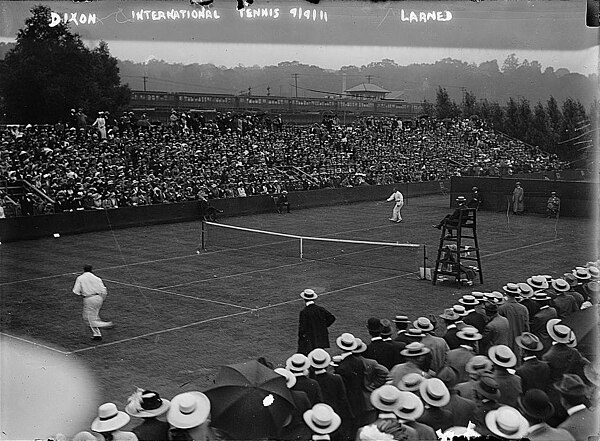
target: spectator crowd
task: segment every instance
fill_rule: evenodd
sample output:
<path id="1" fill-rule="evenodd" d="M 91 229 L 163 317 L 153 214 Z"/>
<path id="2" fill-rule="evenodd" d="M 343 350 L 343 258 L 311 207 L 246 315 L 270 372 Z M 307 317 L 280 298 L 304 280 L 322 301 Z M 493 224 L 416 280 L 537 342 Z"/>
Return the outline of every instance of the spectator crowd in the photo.
<path id="1" fill-rule="evenodd" d="M 501 440 L 523 439 L 556 441 L 587 440 L 600 434 L 599 401 L 600 376 L 595 364 L 598 338 L 597 326 L 600 289 L 599 260 L 574 269 L 558 278 L 537 274 L 520 283 L 506 283 L 499 292 L 469 292 L 437 314 L 412 318 L 399 314 L 388 318 L 370 317 L 365 324 L 371 341 L 364 341 L 348 331 L 335 338 L 335 350 L 327 342 L 305 354 L 294 353 L 278 367 L 263 358 L 259 360 L 262 369 L 271 370 L 284 377 L 293 407 L 281 407 L 282 416 L 274 408 L 270 416 L 280 422 L 273 434 L 262 439 L 301 440 L 399 440 L 427 440 L 448 439 L 451 435 L 484 436 Z M 232 433 L 254 433 L 254 426 L 240 427 L 240 420 L 215 420 L 214 410 L 223 406 L 209 390 L 184 392 L 167 401 L 155 391 L 138 389 L 130 398 L 123 412 L 113 403 L 103 403 L 89 429 L 70 438 L 76 440 L 193 440 L 244 439 Z M 270 395 L 265 398 L 258 408 L 282 405 Z M 312 301 L 318 296 L 311 290 Z"/>
<path id="2" fill-rule="evenodd" d="M 271 119 L 263 115 L 246 115 L 218 114 L 209 122 L 201 116 L 173 112 L 167 124 L 153 126 L 146 115 L 137 116 L 131 111 L 116 118 L 102 111 L 92 124 L 83 112 L 72 109 L 71 119 L 52 126 L 10 126 L 0 131 L 0 180 L 5 188 L 26 180 L 23 194 L 16 197 L 6 193 L 0 194 L 3 205 L 14 201 L 14 215 L 28 215 L 89 209 L 112 209 L 117 207 L 270 194 L 311 189 L 439 180 L 458 175 L 500 176 L 520 172 L 534 172 L 563 169 L 565 164 L 520 142 L 504 138 L 477 120 L 440 120 L 422 119 L 410 125 L 392 118 L 362 118 L 344 126 L 334 117 L 325 118 L 322 124 L 303 126 L 283 124 L 280 117 Z"/>

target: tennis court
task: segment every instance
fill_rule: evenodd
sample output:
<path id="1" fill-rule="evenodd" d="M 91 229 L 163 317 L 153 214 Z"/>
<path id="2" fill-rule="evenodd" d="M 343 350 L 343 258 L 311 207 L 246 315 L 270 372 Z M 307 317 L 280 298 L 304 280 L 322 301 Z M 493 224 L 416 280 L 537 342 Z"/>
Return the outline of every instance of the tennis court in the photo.
<path id="1" fill-rule="evenodd" d="M 412 247 L 304 241 L 304 259 L 299 259 L 299 239 L 209 226 L 206 235 L 206 250 L 202 250 L 200 222 L 161 225 L 4 244 L 0 245 L 1 338 L 13 339 L 86 362 L 96 376 L 101 398 L 122 405 L 135 386 L 157 390 L 167 398 L 185 390 L 202 389 L 210 384 L 218 366 L 263 356 L 279 365 L 296 350 L 297 316 L 303 305 L 298 293 L 309 286 L 321 294 L 318 301 L 338 317 L 331 329 L 331 338 L 347 331 L 367 339 L 365 322 L 369 316 L 392 317 L 400 312 L 415 320 L 420 314 L 439 313 L 470 289 L 442 283 L 435 286 L 417 277 L 425 246 L 433 266 L 440 233 L 430 226 L 449 212 L 448 198 L 440 195 L 409 199 L 403 211 L 405 222 L 398 224 L 387 221 L 393 206 L 374 202 L 294 211 L 290 214 L 269 214 L 221 219 L 222 224 L 300 236 L 421 245 Z M 474 284 L 473 290 L 488 291 L 499 289 L 506 283 L 522 281 L 534 274 L 558 275 L 592 258 L 591 220 L 566 218 L 557 221 L 534 215 L 515 217 L 500 213 L 481 211 L 478 222 L 485 285 Z M 104 340 L 93 343 L 81 317 L 81 300 L 70 291 L 84 263 L 93 264 L 95 273 L 102 278 L 110 291 L 101 316 L 115 322 L 116 328 L 103 332 Z"/>

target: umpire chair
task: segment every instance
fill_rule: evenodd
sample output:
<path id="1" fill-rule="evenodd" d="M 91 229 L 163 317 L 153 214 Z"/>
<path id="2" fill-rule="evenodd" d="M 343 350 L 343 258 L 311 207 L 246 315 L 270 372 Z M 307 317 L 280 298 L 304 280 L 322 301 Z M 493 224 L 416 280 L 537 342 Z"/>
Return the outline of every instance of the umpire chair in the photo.
<path id="1" fill-rule="evenodd" d="M 441 234 L 435 268 L 432 280 L 433 285 L 435 285 L 439 275 L 444 275 L 453 276 L 458 284 L 465 278 L 461 275 L 469 271 L 473 271 L 479 274 L 480 283 L 483 284 L 483 274 L 482 270 L 476 229 L 477 221 L 477 210 L 474 208 L 465 208 L 460 210 L 458 221 L 451 221 L 447 220 L 442 223 Z M 476 262 L 476 267 L 467 266 L 462 263 L 466 261 L 472 261 Z M 468 244 L 470 242 L 473 246 L 465 245 L 465 239 Z M 475 253 L 475 257 L 472 257 L 471 253 Z"/>

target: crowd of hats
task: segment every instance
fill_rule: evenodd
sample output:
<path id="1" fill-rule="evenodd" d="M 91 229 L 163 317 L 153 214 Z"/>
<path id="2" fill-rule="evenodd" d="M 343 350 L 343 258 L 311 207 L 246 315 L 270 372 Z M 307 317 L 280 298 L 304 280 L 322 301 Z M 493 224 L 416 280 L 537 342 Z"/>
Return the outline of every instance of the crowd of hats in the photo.
<path id="1" fill-rule="evenodd" d="M 32 193 L 22 200 L 19 214 L 23 215 L 83 209 L 105 209 L 126 206 L 198 200 L 200 194 L 208 198 L 236 197 L 329 187 L 341 187 L 365 184 L 385 184 L 445 179 L 458 174 L 499 175 L 514 172 L 565 168 L 565 164 L 530 150 L 519 142 L 505 141 L 479 124 L 458 120 L 451 122 L 424 121 L 414 128 L 407 125 L 393 127 L 391 118 L 361 119 L 352 124 L 344 125 L 330 121 L 310 127 L 288 125 L 274 126 L 272 121 L 255 115 L 238 116 L 220 113 L 214 121 L 192 125 L 180 120 L 176 126 L 139 126 L 134 123 L 135 115 L 127 115 L 127 124 L 106 114 L 108 136 L 103 140 L 95 128 L 85 123 L 61 124 L 54 126 L 11 128 L 0 132 L 0 177 L 9 181 L 25 179 L 54 201 L 54 206 Z M 301 168 L 306 174 L 289 175 L 280 171 L 291 166 Z M 453 163 L 470 163 L 466 169 L 453 165 Z M 475 156 L 472 148 L 475 142 L 479 147 Z"/>

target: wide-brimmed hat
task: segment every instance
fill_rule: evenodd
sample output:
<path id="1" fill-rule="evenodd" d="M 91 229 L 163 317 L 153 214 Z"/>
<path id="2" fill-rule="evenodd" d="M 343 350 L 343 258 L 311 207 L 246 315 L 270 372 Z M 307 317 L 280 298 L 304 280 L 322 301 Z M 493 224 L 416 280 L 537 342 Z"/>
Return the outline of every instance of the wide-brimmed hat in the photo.
<path id="1" fill-rule="evenodd" d="M 466 198 L 463 196 L 458 196 L 456 199 L 457 202 L 466 202 Z"/>
<path id="2" fill-rule="evenodd" d="M 578 375 L 574 374 L 564 374 L 561 380 L 553 384 L 554 388 L 556 388 L 561 394 L 569 396 L 584 396 L 588 393 L 588 389 L 582 379 Z"/>
<path id="3" fill-rule="evenodd" d="M 194 391 L 192 392 L 186 392 L 175 396 L 171 401 L 171 405 L 167 413 L 167 421 L 173 426 L 177 428 L 185 429 L 197 427 L 206 421 L 210 413 L 211 405 L 209 398 L 204 393 Z"/>
<path id="4" fill-rule="evenodd" d="M 412 323 L 415 329 L 419 329 L 421 331 L 426 332 L 430 331 L 434 329 L 433 325 L 429 319 L 425 317 L 420 317 Z"/>
<path id="5" fill-rule="evenodd" d="M 341 424 L 341 417 L 337 414 L 335 412 L 332 407 L 324 403 L 315 404 L 311 409 L 304 412 L 303 417 L 305 423 L 312 431 L 318 434 L 328 434 L 333 432 L 338 429 Z"/>
<path id="6" fill-rule="evenodd" d="M 493 433 L 504 439 L 522 439 L 527 432 L 529 425 L 526 419 L 522 416 L 518 410 L 508 406 L 501 406 L 500 408 L 488 412 L 485 416 L 486 427 Z"/>
<path id="7" fill-rule="evenodd" d="M 404 334 L 405 337 L 411 339 L 418 340 L 420 341 L 423 337 L 424 339 L 425 335 L 421 329 L 415 328 L 408 328 Z"/>
<path id="8" fill-rule="evenodd" d="M 566 292 L 570 290 L 571 288 L 570 284 L 565 280 L 561 278 L 557 279 L 554 279 L 551 283 L 553 289 L 558 292 Z"/>
<path id="9" fill-rule="evenodd" d="M 371 392 L 370 399 L 371 404 L 377 409 L 384 412 L 392 412 L 401 405 L 401 394 L 399 389 L 394 386 L 390 385 L 384 385 Z"/>
<path id="10" fill-rule="evenodd" d="M 484 292 L 475 291 L 471 293 L 472 296 L 481 303 L 485 300 Z"/>
<path id="11" fill-rule="evenodd" d="M 536 419 L 546 420 L 554 414 L 554 407 L 550 401 L 548 395 L 543 391 L 539 389 L 530 389 L 525 392 L 525 394 L 517 398 L 519 410 L 525 415 L 530 416 Z"/>
<path id="12" fill-rule="evenodd" d="M 410 323 L 410 322 L 407 316 L 401 315 L 396 315 L 393 321 L 397 324 L 402 323 Z"/>
<path id="13" fill-rule="evenodd" d="M 328 367 L 331 363 L 331 357 L 328 352 L 321 348 L 316 348 L 311 351 L 307 356 L 309 360 L 311 366 L 316 369 L 324 369 Z"/>
<path id="14" fill-rule="evenodd" d="M 389 337 L 392 335 L 393 331 L 392 332 L 391 322 L 387 319 L 381 319 L 381 328 L 380 335 L 383 337 Z"/>
<path id="15" fill-rule="evenodd" d="M 521 292 L 521 291 L 518 284 L 514 283 L 507 283 L 507 285 L 504 285 L 502 289 L 503 289 L 503 291 L 509 295 L 514 296 L 518 296 Z"/>
<path id="16" fill-rule="evenodd" d="M 492 372 L 493 368 L 493 364 L 491 360 L 487 356 L 483 355 L 475 355 L 466 363 L 465 367 L 465 371 L 470 374 L 479 374 L 487 372 Z"/>
<path id="17" fill-rule="evenodd" d="M 424 355 L 430 352 L 430 349 L 426 347 L 426 346 L 419 342 L 412 342 L 406 346 L 400 353 L 406 357 L 415 357 Z"/>
<path id="18" fill-rule="evenodd" d="M 368 348 L 366 344 L 362 339 L 358 338 L 356 338 L 356 348 L 352 350 L 352 354 L 353 353 L 359 354 L 365 352 L 367 349 Z"/>
<path id="19" fill-rule="evenodd" d="M 350 352 L 357 348 L 357 344 L 356 339 L 353 334 L 349 333 L 344 333 L 336 339 L 336 343 L 339 348 L 346 352 Z"/>
<path id="20" fill-rule="evenodd" d="M 549 335 L 555 342 L 560 343 L 567 344 L 572 340 L 571 335 L 573 332 L 571 328 L 561 323 L 561 319 L 556 318 L 554 319 L 550 319 L 546 324 L 546 329 Z"/>
<path id="21" fill-rule="evenodd" d="M 511 368 L 515 366 L 517 362 L 516 356 L 512 350 L 508 346 L 504 345 L 496 345 L 488 348 L 488 356 L 493 363 L 499 366 L 507 368 Z"/>
<path id="22" fill-rule="evenodd" d="M 468 314 L 464 306 L 459 304 L 457 304 L 452 306 L 452 308 L 457 315 L 461 317 L 465 317 Z"/>
<path id="23" fill-rule="evenodd" d="M 592 279 L 596 279 L 600 278 L 600 269 L 595 266 L 589 266 L 587 269 Z"/>
<path id="24" fill-rule="evenodd" d="M 135 417 L 146 418 L 155 417 L 164 414 L 170 406 L 170 400 L 162 399 L 157 392 L 138 388 L 137 391 L 128 398 L 128 403 L 125 408 L 125 411 L 130 415 Z"/>
<path id="25" fill-rule="evenodd" d="M 543 345 L 540 340 L 537 336 L 529 332 L 524 332 L 515 338 L 516 344 L 523 349 L 534 352 L 537 352 L 543 350 Z"/>
<path id="26" fill-rule="evenodd" d="M 490 400 L 497 401 L 501 395 L 497 381 L 490 375 L 483 375 L 475 385 L 475 389 L 477 393 Z"/>
<path id="27" fill-rule="evenodd" d="M 481 340 L 482 336 L 478 331 L 476 327 L 467 326 L 459 330 L 456 334 L 456 336 L 462 340 L 473 341 Z"/>
<path id="28" fill-rule="evenodd" d="M 456 384 L 458 380 L 458 373 L 456 369 L 450 366 L 443 366 L 438 372 L 436 376 L 438 378 L 444 383 L 449 390 L 453 389 Z"/>
<path id="29" fill-rule="evenodd" d="M 399 390 L 406 391 L 414 392 L 419 390 L 420 383 L 425 379 L 421 374 L 414 372 L 403 375 L 402 379 L 395 385 Z"/>
<path id="30" fill-rule="evenodd" d="M 589 272 L 588 268 L 580 267 L 578 267 L 572 271 L 573 275 L 579 280 L 588 280 L 591 278 L 591 274 Z"/>
<path id="31" fill-rule="evenodd" d="M 301 297 L 302 298 L 306 300 L 314 300 L 318 297 L 314 290 L 310 289 L 304 289 L 306 290 L 302 291 L 300 295 Z"/>
<path id="32" fill-rule="evenodd" d="M 523 282 L 518 283 L 518 284 L 520 292 L 520 296 L 524 298 L 529 298 L 533 296 L 534 294 L 534 289 L 528 284 L 524 282 Z"/>
<path id="33" fill-rule="evenodd" d="M 118 410 L 116 405 L 113 403 L 105 403 L 98 407 L 98 416 L 92 421 L 91 428 L 93 431 L 101 433 L 114 431 L 123 427 L 129 423 L 130 417 L 127 413 Z"/>
<path id="34" fill-rule="evenodd" d="M 527 279 L 527 283 L 535 290 L 540 290 L 547 289 L 549 286 L 547 281 L 545 277 L 540 275 L 536 275 L 531 277 Z"/>
<path id="35" fill-rule="evenodd" d="M 294 373 L 300 373 L 305 371 L 309 369 L 311 365 L 308 357 L 303 354 L 298 353 L 294 354 L 286 360 L 285 368 Z"/>
<path id="36" fill-rule="evenodd" d="M 446 308 L 443 313 L 438 316 L 441 318 L 450 321 L 456 321 L 460 319 L 461 317 L 451 308 Z"/>
<path id="37" fill-rule="evenodd" d="M 278 368 L 274 369 L 275 372 L 284 377 L 285 377 L 286 381 L 286 385 L 288 389 L 290 389 L 296 384 L 297 380 L 296 376 L 291 372 L 287 369 L 279 367 L 281 368 Z"/>
<path id="38" fill-rule="evenodd" d="M 429 379 L 425 379 L 420 385 L 419 389 L 420 395 L 424 402 L 434 407 L 442 407 L 448 404 L 450 400 L 450 393 L 443 381 L 438 378 L 431 378 Z"/>
<path id="39" fill-rule="evenodd" d="M 466 306 L 475 306 L 479 304 L 479 301 L 472 295 L 465 295 L 457 301 L 459 302 L 459 303 Z"/>
<path id="40" fill-rule="evenodd" d="M 424 406 L 422 400 L 415 394 L 411 392 L 406 391 L 402 391 L 401 394 L 400 406 L 393 411 L 397 417 L 404 421 L 414 421 L 421 417 L 424 411 Z"/>
<path id="41" fill-rule="evenodd" d="M 537 301 L 546 301 L 551 300 L 551 298 L 547 293 L 543 292 L 536 292 L 533 297 L 534 300 Z"/>
<path id="42" fill-rule="evenodd" d="M 367 323 L 367 327 L 368 331 L 373 332 L 381 332 L 382 328 L 381 321 L 379 318 L 372 317 L 368 319 Z"/>

